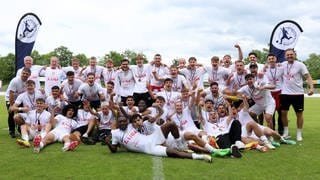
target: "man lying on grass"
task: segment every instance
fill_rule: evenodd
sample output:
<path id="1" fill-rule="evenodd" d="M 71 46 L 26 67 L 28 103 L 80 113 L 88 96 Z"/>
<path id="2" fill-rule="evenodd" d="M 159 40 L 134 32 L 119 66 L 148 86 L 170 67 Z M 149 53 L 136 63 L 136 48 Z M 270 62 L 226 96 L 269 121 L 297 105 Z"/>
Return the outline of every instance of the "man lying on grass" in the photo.
<path id="1" fill-rule="evenodd" d="M 144 153 L 156 156 L 169 157 L 182 158 L 195 159 L 199 159 L 204 160 L 208 162 L 212 162 L 212 157 L 209 155 L 183 152 L 163 146 L 169 133 L 171 133 L 179 145 L 180 142 L 181 144 L 181 140 L 177 126 L 173 122 L 166 123 L 158 128 L 150 135 L 144 135 L 138 132 L 129 121 L 128 119 L 123 116 L 119 116 L 118 121 L 118 128 L 111 131 L 112 137 L 112 142 L 110 142 L 111 136 L 106 137 L 106 142 L 111 152 L 117 152 L 117 148 L 120 144 L 130 151 Z"/>

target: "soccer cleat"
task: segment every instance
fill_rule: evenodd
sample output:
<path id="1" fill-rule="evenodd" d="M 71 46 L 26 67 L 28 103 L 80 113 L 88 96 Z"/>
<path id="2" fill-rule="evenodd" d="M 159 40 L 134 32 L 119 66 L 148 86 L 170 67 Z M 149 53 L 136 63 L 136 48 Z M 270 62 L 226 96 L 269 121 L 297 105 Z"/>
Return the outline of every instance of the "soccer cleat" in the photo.
<path id="1" fill-rule="evenodd" d="M 212 163 L 212 157 L 210 155 L 204 154 L 203 156 L 203 160 L 209 163 Z"/>
<path id="2" fill-rule="evenodd" d="M 39 153 L 40 151 L 40 147 L 41 137 L 42 136 L 38 135 L 34 138 L 33 142 L 34 150 L 35 153 Z"/>
<path id="3" fill-rule="evenodd" d="M 280 147 L 280 143 L 275 141 L 271 141 L 271 144 L 275 147 Z"/>
<path id="4" fill-rule="evenodd" d="M 280 140 L 282 144 L 295 145 L 296 143 L 296 141 L 287 139 L 282 139 Z"/>
<path id="5" fill-rule="evenodd" d="M 217 157 L 223 157 L 229 155 L 231 152 L 230 148 L 225 148 L 227 149 L 216 149 L 212 154 L 212 156 Z"/>
<path id="6" fill-rule="evenodd" d="M 237 146 L 236 145 L 232 145 L 231 148 L 231 157 L 236 158 L 241 158 L 242 156 L 242 155 L 239 150 Z"/>
<path id="7" fill-rule="evenodd" d="M 64 151 L 73 151 L 78 147 L 79 143 L 78 141 L 73 141 L 71 142 L 70 143 L 70 144 L 66 146 L 65 145 L 62 149 L 62 151 L 66 152 Z"/>
<path id="8" fill-rule="evenodd" d="M 29 148 L 31 146 L 29 142 L 30 141 L 26 141 L 22 139 L 17 139 L 16 141 L 18 145 Z"/>
<path id="9" fill-rule="evenodd" d="M 81 140 L 82 142 L 87 145 L 95 145 L 96 143 L 96 141 L 95 141 L 91 138 L 83 136 L 82 135 Z"/>
<path id="10" fill-rule="evenodd" d="M 298 141 L 302 141 L 303 139 L 301 135 L 299 137 L 297 134 L 296 140 Z"/>
<path id="11" fill-rule="evenodd" d="M 264 142 L 264 146 L 265 146 L 269 149 L 275 149 L 275 148 L 269 141 L 265 141 L 267 142 Z"/>
<path id="12" fill-rule="evenodd" d="M 251 142 L 245 145 L 245 149 L 248 150 L 252 149 L 256 149 L 257 145 L 258 147 L 258 142 L 256 141 L 252 142 Z"/>

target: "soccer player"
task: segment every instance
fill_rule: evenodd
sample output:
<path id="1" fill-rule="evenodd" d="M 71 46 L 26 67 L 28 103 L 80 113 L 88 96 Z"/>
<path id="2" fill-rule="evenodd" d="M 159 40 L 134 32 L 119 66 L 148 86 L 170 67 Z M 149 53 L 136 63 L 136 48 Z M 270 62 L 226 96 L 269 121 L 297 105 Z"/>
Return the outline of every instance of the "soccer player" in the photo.
<path id="1" fill-rule="evenodd" d="M 112 143 L 110 143 L 111 137 L 110 135 L 106 140 L 106 142 L 111 152 L 113 153 L 117 152 L 117 148 L 119 144 L 123 145 L 127 149 L 130 151 L 144 153 L 156 156 L 171 157 L 181 158 L 196 159 L 200 159 L 204 160 L 208 162 L 212 162 L 211 156 L 205 154 L 201 154 L 181 152 L 174 149 L 168 148 L 162 145 L 165 142 L 170 132 L 174 137 L 178 144 L 181 140 L 177 126 L 173 123 L 167 123 L 158 128 L 156 128 L 155 132 L 150 135 L 144 135 L 138 132 L 128 121 L 123 115 L 118 118 L 118 128 L 111 131 L 112 135 Z"/>
<path id="2" fill-rule="evenodd" d="M 51 95 L 46 98 L 46 104 L 48 107 L 48 111 L 51 112 L 54 110 L 55 115 L 57 114 L 61 114 L 63 107 L 68 104 L 63 100 L 65 99 L 61 98 L 60 92 L 60 88 L 57 86 L 53 86 L 51 89 Z"/>
<path id="3" fill-rule="evenodd" d="M 77 122 L 73 119 L 76 114 L 76 108 L 72 105 L 67 105 L 63 110 L 62 115 L 59 114 L 49 121 L 51 122 L 47 124 L 46 130 L 51 130 L 49 129 L 54 128 L 46 134 L 43 138 L 40 136 L 36 136 L 33 141 L 34 148 L 34 152 L 37 153 L 46 146 L 57 141 L 59 142 L 63 142 L 64 144 L 62 151 L 71 151 L 75 149 L 79 144 L 79 142 L 71 138 L 70 135 L 71 131 L 76 128 L 77 124 Z"/>
<path id="4" fill-rule="evenodd" d="M 80 62 L 78 58 L 77 57 L 73 57 L 71 61 L 71 66 L 63 67 L 62 66 L 62 70 L 63 70 L 65 74 L 69 71 L 75 72 L 74 73 L 74 77 L 77 79 L 81 80 L 80 71 L 81 73 L 82 67 L 80 67 Z"/>
<path id="5" fill-rule="evenodd" d="M 211 59 L 211 67 L 206 67 L 206 70 L 208 74 L 208 81 L 210 85 L 213 82 L 219 83 L 220 91 L 223 91 L 226 87 L 226 80 L 228 79 L 229 75 L 229 71 L 225 68 L 219 65 L 219 57 L 215 56 L 214 55 Z"/>
<path id="6" fill-rule="evenodd" d="M 80 71 L 80 75 L 82 76 L 83 81 L 84 81 L 89 78 L 88 77 L 89 74 L 94 74 L 94 82 L 98 84 L 99 85 L 101 85 L 101 81 L 102 73 L 104 68 L 102 66 L 98 66 L 96 57 L 92 56 L 89 60 L 89 66 L 85 67 Z"/>
<path id="7" fill-rule="evenodd" d="M 111 82 L 115 82 L 116 69 L 115 71 L 113 61 L 112 59 L 108 59 L 107 61 L 106 59 L 106 66 L 103 70 L 102 74 L 104 81 L 105 87 L 107 83 L 111 81 Z"/>
<path id="8" fill-rule="evenodd" d="M 75 106 L 75 107 L 79 107 L 81 104 L 80 97 L 77 92 L 82 83 L 83 82 L 79 79 L 75 78 L 75 74 L 73 71 L 69 71 L 65 74 L 67 75 L 67 79 L 62 82 L 60 91 L 61 91 L 62 96 L 65 101 Z"/>
<path id="9" fill-rule="evenodd" d="M 169 74 L 169 70 L 168 69 L 165 65 L 161 63 L 161 55 L 159 54 L 155 54 L 154 56 L 154 60 L 152 66 L 151 64 L 150 69 L 149 71 L 151 72 L 150 77 L 150 91 L 155 92 L 153 93 L 159 92 L 161 91 L 164 85 L 164 82 L 155 78 L 155 73 L 158 77 L 162 78 Z"/>
<path id="10" fill-rule="evenodd" d="M 292 49 L 287 49 L 285 52 L 286 61 L 281 64 L 284 68 L 284 73 L 283 84 L 280 99 L 281 97 L 281 107 L 284 130 L 283 136 L 286 137 L 289 135 L 288 124 L 288 111 L 291 104 L 295 111 L 297 119 L 297 132 L 296 137 L 297 141 L 303 141 L 302 133 L 303 123 L 304 99 L 303 78 L 305 78 L 310 88 L 308 94 L 309 96 L 314 93 L 314 89 L 313 85 L 312 78 L 306 67 L 303 63 L 296 60 L 296 52 Z"/>
<path id="11" fill-rule="evenodd" d="M 207 71 L 203 68 L 205 67 L 197 67 L 197 59 L 194 57 L 190 57 L 188 60 L 188 67 L 180 70 L 180 73 L 184 75 L 188 82 L 190 87 L 193 89 L 198 88 L 204 88 L 203 83 L 204 73 Z"/>
<path id="12" fill-rule="evenodd" d="M 46 126 L 49 122 L 51 118 L 51 113 L 45 110 L 46 106 L 45 104 L 45 100 L 43 98 L 39 98 L 37 99 L 36 100 L 36 109 L 32 110 L 27 113 L 24 113 L 24 117 L 25 124 L 20 125 L 21 129 L 21 135 L 22 139 L 17 139 L 17 143 L 22 146 L 26 147 L 30 147 L 30 145 L 29 140 L 33 140 L 37 135 L 39 135 L 43 138 L 46 134 Z"/>
<path id="13" fill-rule="evenodd" d="M 14 114 L 15 113 L 10 110 L 10 107 L 13 105 L 19 94 L 23 93 L 26 89 L 26 85 L 25 83 L 28 79 L 31 73 L 30 69 L 26 68 L 23 68 L 20 76 L 13 78 L 10 82 L 8 87 L 6 91 L 5 97 L 6 105 L 8 112 L 8 119 L 9 135 L 13 138 L 15 138 L 16 137 L 15 130 L 16 125 L 13 118 Z M 19 111 L 23 109 L 18 109 Z"/>

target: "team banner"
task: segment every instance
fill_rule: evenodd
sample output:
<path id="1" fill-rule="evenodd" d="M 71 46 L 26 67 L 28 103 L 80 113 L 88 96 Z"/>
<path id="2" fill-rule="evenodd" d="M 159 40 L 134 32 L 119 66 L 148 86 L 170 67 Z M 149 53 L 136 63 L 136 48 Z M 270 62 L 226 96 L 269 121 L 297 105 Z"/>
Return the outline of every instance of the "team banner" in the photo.
<path id="1" fill-rule="evenodd" d="M 285 61 L 284 53 L 286 49 L 290 48 L 294 48 L 297 42 L 300 35 L 303 31 L 299 24 L 294 21 L 290 20 L 286 20 L 277 24 L 273 30 L 271 35 L 270 42 L 270 47 L 269 52 L 274 54 L 277 56 L 278 62 L 282 62 Z"/>
<path id="2" fill-rule="evenodd" d="M 37 35 L 41 22 L 37 15 L 33 13 L 26 13 L 26 14 L 22 16 L 18 23 L 16 32 L 15 41 L 15 54 L 16 60 L 15 64 L 16 68 L 16 71 L 20 68 L 24 66 L 24 62 L 23 61 L 24 57 L 30 55 L 32 51 Z"/>

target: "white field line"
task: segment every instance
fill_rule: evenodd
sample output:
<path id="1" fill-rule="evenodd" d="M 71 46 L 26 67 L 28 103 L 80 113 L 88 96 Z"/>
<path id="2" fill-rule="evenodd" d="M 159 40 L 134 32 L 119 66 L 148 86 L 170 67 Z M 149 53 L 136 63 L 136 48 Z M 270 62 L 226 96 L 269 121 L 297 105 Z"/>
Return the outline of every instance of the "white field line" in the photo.
<path id="1" fill-rule="evenodd" d="M 157 157 L 156 156 L 152 157 L 152 159 L 153 167 L 152 165 L 153 173 L 153 180 L 162 180 L 166 179 L 164 177 L 163 168 L 162 159 L 161 157 Z"/>

